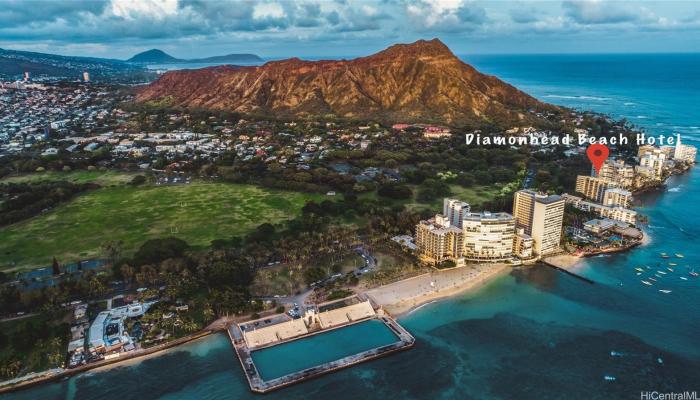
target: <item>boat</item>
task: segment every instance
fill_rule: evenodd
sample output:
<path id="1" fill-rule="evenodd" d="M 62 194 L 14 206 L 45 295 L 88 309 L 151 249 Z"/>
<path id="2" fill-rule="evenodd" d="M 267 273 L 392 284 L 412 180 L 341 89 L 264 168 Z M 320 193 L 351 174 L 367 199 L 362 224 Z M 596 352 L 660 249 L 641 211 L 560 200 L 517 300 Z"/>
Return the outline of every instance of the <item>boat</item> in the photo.
<path id="1" fill-rule="evenodd" d="M 604 376 L 604 378 L 606 381 L 615 381 L 616 379 L 616 377 L 608 375 Z"/>
<path id="2" fill-rule="evenodd" d="M 660 289 L 659 291 L 666 294 L 673 292 L 670 290 L 669 290 Z"/>
<path id="3" fill-rule="evenodd" d="M 659 273 L 664 275 L 668 274 L 664 271 L 659 271 L 661 270 L 657 271 Z"/>
<path id="4" fill-rule="evenodd" d="M 655 274 L 656 277 L 661 278 L 662 278 L 662 276 L 658 274 Z"/>
<path id="5" fill-rule="evenodd" d="M 634 269 L 637 271 L 641 272 L 645 271 L 641 268 L 638 267 Z"/>
<path id="6" fill-rule="evenodd" d="M 637 272 L 636 275 L 638 276 L 642 274 L 641 272 Z"/>
<path id="7" fill-rule="evenodd" d="M 683 280 L 687 281 L 689 279 L 685 277 L 680 277 L 681 280 Z"/>
<path id="8" fill-rule="evenodd" d="M 670 262 L 667 264 L 670 266 L 676 266 L 679 264 Z"/>
<path id="9" fill-rule="evenodd" d="M 691 276 L 698 277 L 699 274 L 693 270 L 694 271 L 690 271 L 689 273 Z"/>
<path id="10" fill-rule="evenodd" d="M 665 253 L 661 253 L 661 257 L 664 258 L 669 258 L 670 256 Z"/>
<path id="11" fill-rule="evenodd" d="M 677 253 L 674 255 L 678 258 L 684 258 L 684 255 L 679 253 Z"/>
<path id="12" fill-rule="evenodd" d="M 675 272 L 674 271 L 672 268 L 668 267 L 667 266 L 667 270 L 671 272 Z"/>
<path id="13" fill-rule="evenodd" d="M 658 356 L 657 361 L 659 364 L 663 364 L 663 360 L 660 356 L 659 358 Z"/>
<path id="14" fill-rule="evenodd" d="M 649 277 L 651 278 L 647 278 L 651 281 L 652 281 L 656 282 L 656 278 L 655 280 L 653 277 Z"/>
<path id="15" fill-rule="evenodd" d="M 644 280 L 640 281 L 644 284 L 651 286 L 652 284 L 651 282 Z"/>

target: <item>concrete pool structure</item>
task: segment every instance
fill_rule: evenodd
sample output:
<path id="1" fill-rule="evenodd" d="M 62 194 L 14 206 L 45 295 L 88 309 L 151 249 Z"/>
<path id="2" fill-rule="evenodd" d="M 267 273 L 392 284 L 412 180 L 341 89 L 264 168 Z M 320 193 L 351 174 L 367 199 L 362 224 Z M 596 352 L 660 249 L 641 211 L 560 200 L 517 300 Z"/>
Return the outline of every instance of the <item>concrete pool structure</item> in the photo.
<path id="1" fill-rule="evenodd" d="M 380 308 L 376 309 L 369 300 L 362 301 L 355 296 L 341 300 L 322 304 L 307 309 L 302 318 L 290 320 L 280 316 L 238 324 L 232 324 L 227 330 L 235 351 L 238 357 L 252 392 L 264 393 L 307 380 L 311 378 L 412 347 L 415 342 L 414 337 Z M 343 328 L 359 329 L 363 323 L 365 328 L 377 328 L 376 323 L 391 333 L 391 341 L 374 343 L 371 348 L 362 348 L 356 353 L 342 356 L 336 359 L 323 361 L 316 365 L 311 361 L 312 365 L 295 371 L 292 367 L 284 368 L 281 377 L 274 374 L 266 379 L 267 372 L 260 370 L 253 356 L 271 350 L 282 349 L 284 344 L 295 345 L 307 344 L 303 340 L 318 340 L 332 337 L 323 335 L 350 333 Z M 291 365 L 305 365 L 301 363 Z"/>

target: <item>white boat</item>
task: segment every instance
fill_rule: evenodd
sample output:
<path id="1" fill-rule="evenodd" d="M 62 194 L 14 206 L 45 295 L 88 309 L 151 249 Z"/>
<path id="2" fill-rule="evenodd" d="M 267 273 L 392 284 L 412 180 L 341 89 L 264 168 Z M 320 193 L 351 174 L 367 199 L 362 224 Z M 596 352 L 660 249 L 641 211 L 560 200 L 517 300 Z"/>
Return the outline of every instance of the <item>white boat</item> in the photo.
<path id="1" fill-rule="evenodd" d="M 644 280 L 640 281 L 644 284 L 651 286 L 652 284 L 651 282 Z"/>
<path id="2" fill-rule="evenodd" d="M 637 272 L 636 275 L 638 276 L 642 274 L 641 272 Z"/>
<path id="3" fill-rule="evenodd" d="M 689 279 L 685 277 L 680 277 L 681 280 L 683 280 L 687 281 Z"/>
<path id="4" fill-rule="evenodd" d="M 638 267 L 634 269 L 637 271 L 641 272 L 645 271 L 641 268 Z"/>
<path id="5" fill-rule="evenodd" d="M 679 253 L 677 253 L 674 255 L 678 258 L 684 258 L 684 255 Z"/>
<path id="6" fill-rule="evenodd" d="M 668 267 L 667 266 L 667 270 L 671 272 L 675 272 L 674 271 L 672 268 Z"/>
<path id="7" fill-rule="evenodd" d="M 698 277 L 699 274 L 693 270 L 694 271 L 690 271 L 689 273 L 691 276 Z"/>
<path id="8" fill-rule="evenodd" d="M 664 275 L 668 274 L 664 271 L 656 271 L 659 273 Z"/>
<path id="9" fill-rule="evenodd" d="M 669 290 L 660 289 L 659 291 L 666 294 L 673 292 L 670 290 Z"/>
<path id="10" fill-rule="evenodd" d="M 672 262 L 668 263 L 669 266 L 677 266 L 677 263 L 670 263 Z"/>
<path id="11" fill-rule="evenodd" d="M 616 377 L 607 375 L 603 378 L 607 381 L 615 381 L 616 379 Z"/>
<path id="12" fill-rule="evenodd" d="M 656 282 L 656 279 L 652 278 L 654 277 L 649 277 L 651 278 L 647 278 L 651 281 Z"/>

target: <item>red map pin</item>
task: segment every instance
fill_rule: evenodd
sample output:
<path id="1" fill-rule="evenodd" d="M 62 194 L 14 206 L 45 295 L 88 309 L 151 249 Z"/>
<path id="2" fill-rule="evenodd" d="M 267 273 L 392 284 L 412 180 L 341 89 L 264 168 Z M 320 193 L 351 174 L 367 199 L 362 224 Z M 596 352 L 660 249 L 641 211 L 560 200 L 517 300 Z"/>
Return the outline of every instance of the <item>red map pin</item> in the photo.
<path id="1" fill-rule="evenodd" d="M 609 151 L 608 147 L 602 144 L 596 144 L 592 144 L 588 147 L 586 152 L 589 159 L 592 163 L 595 169 L 598 175 L 602 166 L 605 161 L 609 155 Z"/>

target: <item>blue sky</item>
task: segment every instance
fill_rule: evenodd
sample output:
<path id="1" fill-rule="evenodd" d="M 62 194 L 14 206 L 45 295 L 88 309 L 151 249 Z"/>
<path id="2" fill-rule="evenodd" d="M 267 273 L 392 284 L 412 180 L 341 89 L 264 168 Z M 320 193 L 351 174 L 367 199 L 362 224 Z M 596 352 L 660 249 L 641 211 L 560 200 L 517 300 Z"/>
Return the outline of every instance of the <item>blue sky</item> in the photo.
<path id="1" fill-rule="evenodd" d="M 187 58 L 245 52 L 255 53 L 265 58 L 354 56 L 370 54 L 393 44 L 437 37 L 458 54 L 521 53 L 674 52 L 700 52 L 700 1 L 615 1 L 593 0 L 537 1 L 420 0 L 415 1 L 285 0 L 244 1 L 172 0 L 72 0 L 54 1 L 32 0 L 0 0 L 0 47 L 63 54 L 123 58 L 151 48 L 160 48 L 177 57 Z"/>

